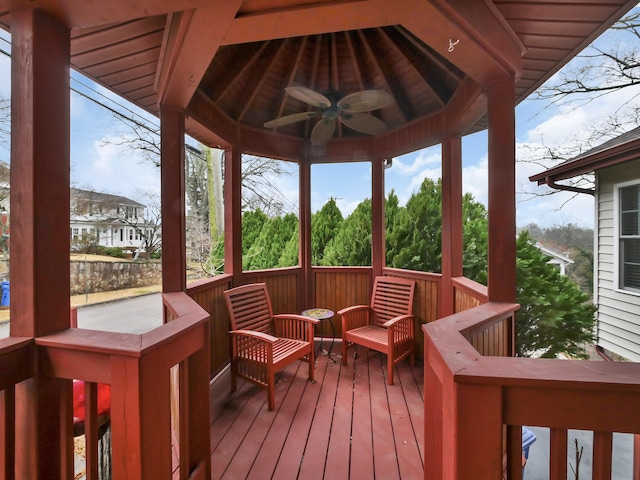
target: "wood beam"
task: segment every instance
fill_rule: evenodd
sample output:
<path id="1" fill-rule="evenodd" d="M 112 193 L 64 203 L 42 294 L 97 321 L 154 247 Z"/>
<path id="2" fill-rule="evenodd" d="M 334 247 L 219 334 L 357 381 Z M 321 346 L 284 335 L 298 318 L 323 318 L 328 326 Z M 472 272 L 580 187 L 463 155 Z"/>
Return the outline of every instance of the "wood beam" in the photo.
<path id="1" fill-rule="evenodd" d="M 452 283 L 452 278 L 463 276 L 463 236 L 462 213 L 462 166 L 461 137 L 449 137 L 442 143 L 442 267 L 441 300 L 439 304 L 439 319 L 454 313 L 454 299 Z"/>
<path id="2" fill-rule="evenodd" d="M 488 92 L 488 119 L 489 123 L 488 134 L 489 187 L 488 210 L 489 221 L 488 238 L 488 288 L 489 302 L 515 302 L 516 294 L 516 249 L 515 200 L 515 110 L 514 93 L 515 85 L 513 77 L 490 85 Z"/>
<path id="3" fill-rule="evenodd" d="M 293 37 L 376 27 L 396 23 L 393 8 L 396 2 L 389 2 L 392 8 L 383 10 L 379 8 L 380 0 L 368 0 L 364 1 L 334 2 L 317 2 L 283 10 L 270 11 L 262 13 L 258 12 L 236 18 L 222 40 L 223 45 L 237 44 L 281 38 Z"/>
<path id="4" fill-rule="evenodd" d="M 454 8 L 443 0 L 410 0 L 400 3 L 389 3 L 380 1 L 380 6 L 386 13 L 394 15 L 404 27 L 479 83 L 486 85 L 506 75 L 520 76 L 522 70 L 521 61 L 522 50 L 513 32 L 507 29 L 507 24 L 499 15 L 495 9 L 490 10 L 485 2 L 458 2 Z"/>
<path id="5" fill-rule="evenodd" d="M 186 289 L 186 229 L 185 186 L 184 132 L 184 116 L 180 110 L 166 106 L 161 106 L 161 203 L 162 225 L 162 264 L 163 292 L 180 292 Z"/>
<path id="6" fill-rule="evenodd" d="M 130 21 L 145 17 L 165 14 L 202 7 L 207 7 L 211 6 L 211 0 L 146 0 L 126 1 L 78 0 L 0 0 L 0 11 L 16 11 L 23 8 L 32 8 L 37 9 L 45 13 L 71 28 L 76 28 Z"/>
<path id="7" fill-rule="evenodd" d="M 225 0 L 216 2 L 215 7 L 203 8 L 183 12 L 169 17 L 170 25 L 168 29 L 168 34 L 163 42 L 163 55 L 160 60 L 156 80 L 156 87 L 158 91 L 158 103 L 181 108 L 186 108 L 195 92 L 220 45 L 223 37 L 242 4 L 242 0 Z"/>

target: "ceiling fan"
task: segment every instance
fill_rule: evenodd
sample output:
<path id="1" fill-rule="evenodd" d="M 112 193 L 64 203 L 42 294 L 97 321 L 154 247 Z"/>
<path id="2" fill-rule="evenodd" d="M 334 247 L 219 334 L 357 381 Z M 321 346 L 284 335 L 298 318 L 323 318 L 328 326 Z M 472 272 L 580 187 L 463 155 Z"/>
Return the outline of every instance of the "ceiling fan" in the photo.
<path id="1" fill-rule="evenodd" d="M 344 96 L 338 91 L 331 89 L 322 93 L 303 87 L 294 86 L 284 89 L 288 94 L 297 99 L 315 108 L 311 111 L 302 112 L 284 116 L 264 123 L 264 127 L 273 128 L 290 124 L 320 116 L 321 118 L 312 130 L 310 139 L 313 145 L 325 145 L 333 136 L 338 120 L 348 127 L 356 131 L 370 135 L 376 135 L 388 131 L 388 127 L 382 120 L 363 112 L 368 112 L 382 108 L 389 105 L 393 102 L 393 97 L 384 90 L 365 90 Z"/>

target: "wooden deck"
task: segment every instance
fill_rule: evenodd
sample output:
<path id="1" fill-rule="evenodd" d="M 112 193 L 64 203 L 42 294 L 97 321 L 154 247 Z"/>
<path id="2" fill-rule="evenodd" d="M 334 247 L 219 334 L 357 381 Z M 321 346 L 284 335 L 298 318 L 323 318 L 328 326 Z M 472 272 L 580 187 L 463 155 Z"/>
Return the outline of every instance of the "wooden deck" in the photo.
<path id="1" fill-rule="evenodd" d="M 298 361 L 283 371 L 276 386 L 276 411 L 268 412 L 266 391 L 242 382 L 234 394 L 229 393 L 228 375 L 213 384 L 211 390 L 211 419 L 212 479 L 348 479 L 423 479 L 423 366 L 411 368 L 407 360 L 398 365 L 393 387 L 386 385 L 386 358 L 379 353 L 359 348 L 355 366 L 351 349 L 348 367 L 343 367 L 338 356 L 335 363 L 320 355 L 316 363 L 316 383 L 307 382 L 307 364 Z M 339 354 L 340 344 L 336 341 L 334 352 Z"/>

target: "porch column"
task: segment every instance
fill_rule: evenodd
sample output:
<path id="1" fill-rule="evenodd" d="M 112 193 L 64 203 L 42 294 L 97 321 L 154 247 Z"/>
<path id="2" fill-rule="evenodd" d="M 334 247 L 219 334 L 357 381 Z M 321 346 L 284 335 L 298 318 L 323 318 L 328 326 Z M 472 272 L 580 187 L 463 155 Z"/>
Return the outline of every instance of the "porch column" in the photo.
<path id="1" fill-rule="evenodd" d="M 185 191 L 184 142 L 184 115 L 180 109 L 162 105 L 160 109 L 161 125 L 161 203 L 162 225 L 162 266 L 163 292 L 180 292 L 186 290 Z"/>
<path id="2" fill-rule="evenodd" d="M 385 212 L 384 179 L 385 159 L 379 158 L 372 161 L 372 258 L 371 262 L 372 266 L 372 273 L 374 277 L 382 274 L 382 270 L 385 265 L 386 252 L 385 237 Z"/>
<path id="3" fill-rule="evenodd" d="M 299 196 L 300 200 L 299 221 L 299 248 L 300 264 L 302 269 L 304 289 L 300 289 L 301 294 L 304 298 L 298 299 L 300 310 L 306 309 L 311 307 L 314 301 L 314 284 L 312 274 L 312 251 L 311 228 L 311 166 L 306 159 L 300 162 Z"/>
<path id="4" fill-rule="evenodd" d="M 515 302 L 516 292 L 516 240 L 515 207 L 515 93 L 513 78 L 507 78 L 488 86 L 488 184 L 489 188 L 488 201 L 488 216 L 489 220 L 488 235 L 488 296 L 490 301 L 503 302 Z"/>
<path id="5" fill-rule="evenodd" d="M 10 336 L 40 337 L 70 328 L 69 234 L 70 214 L 70 110 L 69 101 L 70 33 L 68 27 L 41 11 L 26 8 L 13 10 L 11 16 L 12 51 L 11 220 L 11 319 Z M 16 478 L 23 479 L 61 478 L 61 428 L 60 415 L 63 391 L 67 382 L 46 377 L 42 372 L 38 357 L 34 356 L 33 377 L 16 386 Z"/>
<path id="6" fill-rule="evenodd" d="M 454 304 L 455 300 L 453 291 L 452 278 L 463 276 L 463 236 L 462 213 L 462 176 L 461 137 L 449 137 L 442 144 L 442 266 L 442 283 L 440 291 L 439 312 L 439 318 L 453 314 L 455 309 Z"/>
<path id="7" fill-rule="evenodd" d="M 225 152 L 224 208 L 225 232 L 224 243 L 225 241 L 225 273 L 234 275 L 234 282 L 242 274 L 242 211 L 241 192 L 242 156 L 240 150 L 234 148 Z"/>

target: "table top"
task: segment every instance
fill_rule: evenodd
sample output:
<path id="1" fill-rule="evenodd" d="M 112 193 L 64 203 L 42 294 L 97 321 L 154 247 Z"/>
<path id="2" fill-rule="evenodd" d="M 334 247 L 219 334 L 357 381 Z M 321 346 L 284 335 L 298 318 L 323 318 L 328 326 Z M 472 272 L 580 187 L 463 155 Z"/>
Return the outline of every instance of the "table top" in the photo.
<path id="1" fill-rule="evenodd" d="M 330 310 L 322 308 L 313 308 L 302 311 L 301 315 L 313 318 L 320 320 L 324 320 L 332 318 L 334 314 L 334 312 Z"/>

